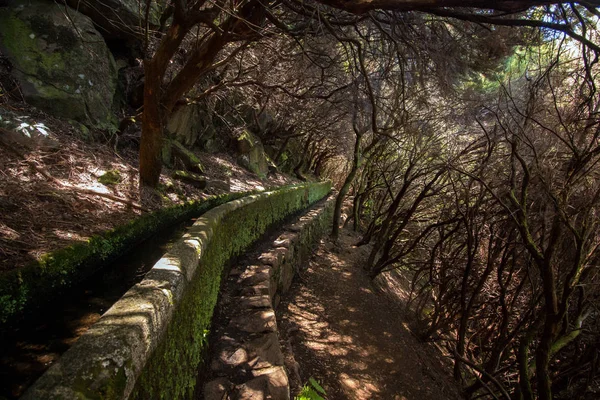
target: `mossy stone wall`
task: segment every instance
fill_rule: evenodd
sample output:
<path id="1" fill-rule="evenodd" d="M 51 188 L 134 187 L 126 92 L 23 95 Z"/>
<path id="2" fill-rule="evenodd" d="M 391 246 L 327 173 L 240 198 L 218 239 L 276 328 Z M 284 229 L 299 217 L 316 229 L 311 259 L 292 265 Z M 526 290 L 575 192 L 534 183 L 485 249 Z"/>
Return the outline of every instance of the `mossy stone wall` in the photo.
<path id="1" fill-rule="evenodd" d="M 195 217 L 221 204 L 251 194 L 247 192 L 220 195 L 201 201 L 190 202 L 144 215 L 112 230 L 92 237 L 86 242 L 78 243 L 44 256 L 41 260 L 22 269 L 0 273 L 0 335 L 9 330 L 26 316 L 35 315 L 37 310 L 69 289 L 84 280 L 98 270 L 124 254 L 137 244 L 145 240 L 157 232 L 179 222 Z"/>
<path id="2" fill-rule="evenodd" d="M 331 194 L 328 198 L 312 207 L 291 224 L 285 226 L 280 230 L 281 234 L 273 241 L 270 247 L 255 258 L 245 259 L 243 264 L 239 264 L 232 268 L 222 293 L 230 307 L 221 308 L 226 313 L 225 318 L 228 322 L 219 326 L 214 326 L 210 344 L 212 357 L 201 380 L 207 380 L 202 389 L 205 400 L 214 399 L 247 399 L 250 392 L 256 398 L 290 400 L 288 372 L 284 369 L 284 357 L 280 347 L 277 323 L 275 319 L 275 310 L 281 299 L 291 287 L 293 278 L 297 272 L 307 267 L 312 248 L 323 235 L 330 230 L 336 195 Z"/>
<path id="3" fill-rule="evenodd" d="M 270 227 L 325 196 L 331 190 L 330 182 L 302 185 L 242 198 L 217 207 L 204 214 L 172 249 L 153 267 L 144 280 L 129 291 L 43 376 L 24 394 L 23 399 L 59 399 L 66 398 L 89 399 L 178 399 L 191 398 L 194 392 L 198 367 L 206 347 L 206 338 L 226 265 L 231 258 L 242 253 Z"/>

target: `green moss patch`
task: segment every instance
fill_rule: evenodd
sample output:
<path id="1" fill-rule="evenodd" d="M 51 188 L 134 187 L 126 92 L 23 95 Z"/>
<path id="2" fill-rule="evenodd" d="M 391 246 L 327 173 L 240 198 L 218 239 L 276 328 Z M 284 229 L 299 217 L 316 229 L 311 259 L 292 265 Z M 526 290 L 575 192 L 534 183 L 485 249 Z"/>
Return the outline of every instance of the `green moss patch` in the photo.
<path id="1" fill-rule="evenodd" d="M 91 238 L 85 243 L 79 243 L 46 255 L 38 262 L 21 269 L 0 274 L 0 333 L 9 329 L 18 321 L 45 305 L 69 288 L 82 281 L 98 270 L 129 251 L 134 246 L 145 240 L 157 232 L 171 225 L 199 215 L 223 203 L 248 195 L 248 193 L 231 193 L 168 208 L 144 215 L 112 230 Z"/>
<path id="2" fill-rule="evenodd" d="M 177 399 L 192 398 L 195 390 L 198 368 L 207 350 L 207 337 L 222 278 L 232 257 L 240 255 L 270 227 L 282 222 L 284 218 L 304 209 L 330 191 L 330 182 L 284 187 L 275 191 L 238 199 L 206 212 L 148 273 L 143 281 L 133 287 L 48 371 L 24 394 L 23 399 L 57 398 L 114 399 Z"/>
<path id="3" fill-rule="evenodd" d="M 205 223 L 211 227 L 213 233 L 200 260 L 200 264 L 194 276 L 186 288 L 182 299 L 177 305 L 172 319 L 162 341 L 154 352 L 137 381 L 131 399 L 178 399 L 193 398 L 198 368 L 207 349 L 206 335 L 209 328 L 220 288 L 221 280 L 230 259 L 241 254 L 270 227 L 280 222 L 286 217 L 305 208 L 324 197 L 331 189 L 330 181 L 281 189 L 242 206 L 228 210 L 220 216 L 207 216 Z"/>
<path id="4" fill-rule="evenodd" d="M 200 175 L 186 171 L 179 170 L 172 173 L 172 178 L 180 181 L 185 182 L 199 189 L 205 189 L 207 184 L 206 178 Z"/>
<path id="5" fill-rule="evenodd" d="M 204 173 L 204 168 L 199 158 L 190 150 L 176 140 L 170 140 L 171 149 L 172 153 L 182 161 L 186 168 L 190 171 L 202 174 Z"/>
<path id="6" fill-rule="evenodd" d="M 12 78 L 19 83 L 23 97 L 29 103 L 53 115 L 75 120 L 102 129 L 115 129 L 116 120 L 111 109 L 116 86 L 117 71 L 111 53 L 91 20 L 75 10 L 65 11 L 64 6 L 41 0 L 14 0 L 9 7 L 0 7 L 0 49 L 14 67 L 11 71 Z"/>
<path id="7" fill-rule="evenodd" d="M 105 185 L 111 185 L 120 183 L 122 178 L 121 177 L 120 172 L 117 170 L 111 170 L 106 172 L 98 178 L 99 182 Z"/>

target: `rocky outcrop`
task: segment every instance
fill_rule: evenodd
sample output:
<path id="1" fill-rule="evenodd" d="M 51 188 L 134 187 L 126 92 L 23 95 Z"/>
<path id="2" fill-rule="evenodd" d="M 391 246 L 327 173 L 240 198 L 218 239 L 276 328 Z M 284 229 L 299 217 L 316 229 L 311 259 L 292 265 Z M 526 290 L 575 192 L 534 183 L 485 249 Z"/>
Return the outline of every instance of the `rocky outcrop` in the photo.
<path id="1" fill-rule="evenodd" d="M 89 18 L 76 11 L 52 2 L 44 2 L 37 0 L 18 0 L 9 7 L 0 8 L 0 50 L 6 55 L 13 66 L 12 74 L 19 83 L 24 97 L 27 102 L 55 116 L 79 121 L 86 124 L 102 128 L 112 127 L 116 122 L 111 110 L 116 86 L 117 71 L 113 58 L 103 39 Z"/>
<path id="2" fill-rule="evenodd" d="M 172 155 L 177 159 L 184 165 L 186 169 L 195 173 L 202 174 L 204 173 L 204 169 L 201 162 L 197 156 L 183 145 L 177 141 L 173 140 L 174 141 L 170 141 Z"/>
<path id="3" fill-rule="evenodd" d="M 106 37 L 113 38 L 140 38 L 144 31 L 145 10 L 147 2 L 138 0 L 64 0 L 68 5 L 85 15 L 91 18 Z M 148 13 L 150 27 L 155 27 L 159 26 L 159 20 L 164 6 L 166 2 L 151 1 L 149 15 Z"/>
<path id="4" fill-rule="evenodd" d="M 284 227 L 283 232 L 272 244 L 270 248 L 258 257 L 249 265 L 242 265 L 232 269 L 220 302 L 221 313 L 226 321 L 225 325 L 216 327 L 216 341 L 210 345 L 214 348 L 210 365 L 212 378 L 203 388 L 204 400 L 223 399 L 233 400 L 268 399 L 286 400 L 290 398 L 288 373 L 279 340 L 275 311 L 280 299 L 289 289 L 295 274 L 308 259 L 312 246 L 325 232 L 331 221 L 335 196 L 330 197 L 315 207 L 292 224 Z"/>
<path id="5" fill-rule="evenodd" d="M 213 105 L 208 101 L 205 102 L 193 103 L 178 108 L 169 118 L 167 125 L 167 131 L 177 140 L 188 147 L 197 146 L 208 152 L 216 152 L 222 148 L 222 144 L 217 138 L 217 133 L 213 119 L 214 109 Z"/>
<path id="6" fill-rule="evenodd" d="M 18 146 L 28 150 L 35 150 L 39 149 L 46 150 L 56 150 L 60 149 L 60 142 L 45 124 L 28 115 L 22 115 L 0 107 L 0 142 L 10 146 L 18 145 Z"/>
<path id="7" fill-rule="evenodd" d="M 207 187 L 207 183 L 206 178 L 197 174 L 191 172 L 178 170 L 172 174 L 172 178 L 180 181 L 185 182 L 201 190 Z"/>
<path id="8" fill-rule="evenodd" d="M 269 171 L 269 162 L 262 143 L 258 138 L 248 130 L 244 130 L 237 140 L 237 148 L 239 155 L 238 159 L 240 164 L 245 168 L 262 177 L 266 176 Z"/>

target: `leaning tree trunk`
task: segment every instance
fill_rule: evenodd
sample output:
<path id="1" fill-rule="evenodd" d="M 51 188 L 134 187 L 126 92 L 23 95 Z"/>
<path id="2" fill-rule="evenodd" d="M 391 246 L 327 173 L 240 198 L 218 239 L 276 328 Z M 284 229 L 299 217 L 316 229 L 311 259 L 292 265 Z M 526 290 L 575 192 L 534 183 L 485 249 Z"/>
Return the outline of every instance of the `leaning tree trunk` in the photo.
<path id="1" fill-rule="evenodd" d="M 180 46 L 188 31 L 199 21 L 192 16 L 186 21 L 183 16 L 177 17 L 177 12 L 167 33 L 161 42 L 152 59 L 146 60 L 144 64 L 145 76 L 144 99 L 144 108 L 140 149 L 140 186 L 153 188 L 158 185 L 162 165 L 160 156 L 162 151 L 163 133 L 163 120 L 169 116 L 179 99 L 192 88 L 201 76 L 210 70 L 218 54 L 228 41 L 228 32 L 235 34 L 246 26 L 243 22 L 247 16 L 251 14 L 254 7 L 263 7 L 256 1 L 248 4 L 240 11 L 240 15 L 232 15 L 222 26 L 226 32 L 212 33 L 192 54 L 184 66 L 166 88 L 161 92 L 163 78 L 170 61 Z M 244 46 L 240 46 L 233 52 L 241 50 Z"/>
<path id="2" fill-rule="evenodd" d="M 290 140 L 290 139 L 291 138 L 287 137 L 282 144 L 273 160 L 273 162 L 277 165 L 279 165 L 279 162 L 284 152 L 285 151 Z"/>
<path id="3" fill-rule="evenodd" d="M 518 386 L 514 397 L 518 400 L 534 400 L 534 393 L 532 388 L 531 379 L 530 362 L 529 358 L 530 348 L 538 330 L 542 319 L 538 319 L 528 328 L 518 347 L 517 358 L 519 375 L 518 380 Z"/>
<path id="4" fill-rule="evenodd" d="M 161 155 L 163 140 L 163 114 L 161 105 L 162 101 L 161 87 L 164 74 L 171 59 L 179 47 L 189 28 L 183 28 L 178 22 L 174 20 L 155 53 L 153 57 L 144 61 L 145 80 L 144 85 L 144 108 L 142 122 L 142 133 L 140 147 L 140 188 L 148 187 L 155 188 L 158 184 L 162 168 Z"/>
<path id="5" fill-rule="evenodd" d="M 331 234 L 332 239 L 336 240 L 339 236 L 339 229 L 342 205 L 345 197 L 347 194 L 359 168 L 361 161 L 360 150 L 362 135 L 357 132 L 354 150 L 352 166 L 351 170 L 344 182 L 336 199 L 333 220 L 333 226 Z"/>
<path id="6" fill-rule="evenodd" d="M 552 390 L 551 385 L 552 383 L 550 371 L 551 353 L 551 347 L 556 335 L 558 328 L 557 319 L 554 313 L 547 313 L 543 331 L 536 353 L 536 370 L 538 389 L 538 396 L 540 400 L 552 400 Z"/>

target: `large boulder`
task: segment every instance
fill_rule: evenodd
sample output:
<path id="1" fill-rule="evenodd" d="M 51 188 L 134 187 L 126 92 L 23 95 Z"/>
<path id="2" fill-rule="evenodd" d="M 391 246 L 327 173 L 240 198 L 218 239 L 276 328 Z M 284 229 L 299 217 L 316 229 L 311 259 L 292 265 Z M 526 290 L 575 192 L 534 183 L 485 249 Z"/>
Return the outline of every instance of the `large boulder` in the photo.
<path id="1" fill-rule="evenodd" d="M 212 118 L 213 111 L 209 103 L 192 103 L 179 108 L 171 115 L 167 124 L 167 130 L 176 140 L 190 148 L 197 145 L 204 150 L 211 152 L 218 151 L 220 147 L 216 137 L 216 132 Z"/>
<path id="2" fill-rule="evenodd" d="M 117 72 L 114 60 L 102 37 L 98 32 L 89 18 L 67 7 L 50 2 L 35 0 L 18 0 L 11 3 L 9 7 L 0 7 L 0 49 L 9 59 L 13 66 L 12 73 L 15 79 L 19 82 L 23 96 L 27 102 L 55 116 L 79 121 L 91 126 L 102 128 L 111 128 L 115 126 L 116 120 L 111 109 L 116 86 Z"/>
<path id="3" fill-rule="evenodd" d="M 268 158 L 265 152 L 262 142 L 253 134 L 249 130 L 244 130 L 237 140 L 237 148 L 239 155 L 239 163 L 244 167 L 262 177 L 265 177 L 269 171 L 269 167 Z"/>
<path id="4" fill-rule="evenodd" d="M 63 0 L 70 6 L 85 15 L 91 18 L 95 24 L 99 27 L 104 35 L 109 38 L 132 38 L 141 39 L 144 33 L 145 21 L 146 0 Z M 160 18 L 162 11 L 166 4 L 166 1 L 159 1 L 153 0 L 149 2 L 150 4 L 150 10 L 148 14 L 150 27 L 157 27 L 160 23 Z"/>

